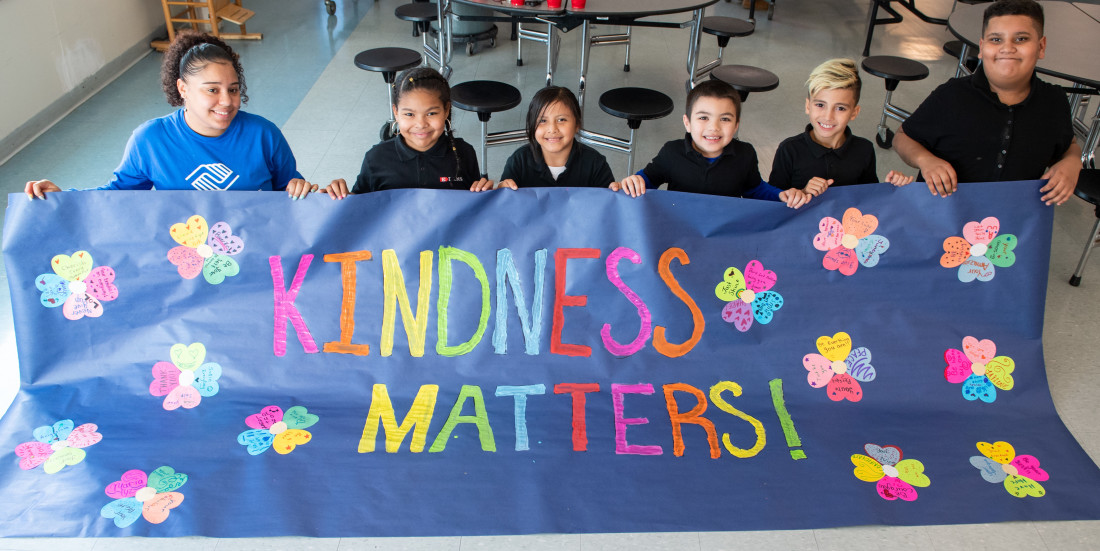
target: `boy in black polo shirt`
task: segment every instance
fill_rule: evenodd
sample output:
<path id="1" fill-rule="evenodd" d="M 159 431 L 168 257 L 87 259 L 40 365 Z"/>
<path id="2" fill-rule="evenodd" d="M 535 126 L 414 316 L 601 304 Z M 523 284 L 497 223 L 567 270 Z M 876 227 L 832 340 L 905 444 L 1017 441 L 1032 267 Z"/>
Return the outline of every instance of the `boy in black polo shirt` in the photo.
<path id="1" fill-rule="evenodd" d="M 784 140 L 776 151 L 769 183 L 781 190 L 799 186 L 814 196 L 818 196 L 830 186 L 875 183 L 880 182 L 876 170 L 876 158 L 873 144 L 864 138 L 853 136 L 848 124 L 858 116 L 861 81 L 855 62 L 849 59 L 831 59 L 821 64 L 812 71 L 806 83 L 808 93 L 804 109 L 811 120 L 803 133 Z M 899 187 L 913 181 L 913 177 L 890 170 L 885 180 Z"/>
<path id="2" fill-rule="evenodd" d="M 1068 103 L 1061 88 L 1039 80 L 1035 75 L 1035 64 L 1044 57 L 1046 40 L 1043 34 L 1043 14 L 1041 6 L 1033 0 L 999 0 L 985 9 L 980 47 L 981 66 L 973 75 L 951 80 L 937 88 L 903 124 L 894 141 L 895 150 L 907 164 L 919 168 L 932 194 L 946 196 L 956 191 L 958 182 L 1048 179 L 1040 189 L 1041 200 L 1048 204 L 1063 204 L 1073 193 L 1080 170 L 1080 147 L 1075 143 Z"/>
<path id="3" fill-rule="evenodd" d="M 667 182 L 668 190 L 685 192 L 784 201 L 790 208 L 798 208 L 810 200 L 811 196 L 799 189 L 780 190 L 761 180 L 756 152 L 752 146 L 735 138 L 738 127 L 741 103 L 738 92 L 722 81 L 710 80 L 699 84 L 689 92 L 683 122 L 688 133 L 684 139 L 667 142 L 652 162 L 636 174 L 627 177 L 611 186 L 613 190 L 621 189 L 633 197 L 644 194 L 646 187 L 655 187 Z"/>

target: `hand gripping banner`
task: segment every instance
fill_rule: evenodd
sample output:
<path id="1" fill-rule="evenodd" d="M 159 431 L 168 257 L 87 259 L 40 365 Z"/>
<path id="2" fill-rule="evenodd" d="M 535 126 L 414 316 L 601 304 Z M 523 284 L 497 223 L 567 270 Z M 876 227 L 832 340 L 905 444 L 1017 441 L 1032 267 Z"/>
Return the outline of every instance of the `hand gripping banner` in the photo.
<path id="1" fill-rule="evenodd" d="M 921 185 L 835 188 L 798 211 L 775 203 L 653 191 L 636 200 L 607 190 L 504 190 L 481 194 L 416 190 L 294 202 L 277 193 L 66 192 L 38 202 L 10 196 L 3 245 L 17 337 L 21 390 L 0 424 L 0 533 L 11 536 L 377 536 L 788 529 L 870 524 L 929 524 L 1099 518 L 1100 472 L 1057 417 L 1047 387 L 1041 337 L 1053 211 L 1036 199 L 1037 182 L 969 184 L 948 199 L 933 197 Z"/>

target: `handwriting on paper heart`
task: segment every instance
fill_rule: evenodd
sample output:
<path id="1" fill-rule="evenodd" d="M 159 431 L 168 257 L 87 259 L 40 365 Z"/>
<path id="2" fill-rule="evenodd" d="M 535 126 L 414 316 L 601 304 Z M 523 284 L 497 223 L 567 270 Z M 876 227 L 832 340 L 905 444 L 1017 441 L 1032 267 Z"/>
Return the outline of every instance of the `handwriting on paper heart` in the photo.
<path id="1" fill-rule="evenodd" d="M 54 256 L 51 262 L 51 266 L 56 274 L 69 281 L 82 281 L 92 269 L 93 261 L 92 256 L 86 251 L 77 251 L 72 256 L 61 254 Z"/>
<path id="2" fill-rule="evenodd" d="M 965 224 L 963 228 L 963 237 L 971 243 L 975 244 L 979 243 L 988 244 L 998 234 L 1000 225 L 999 220 L 994 217 L 988 217 L 979 222 L 972 221 Z"/>
<path id="3" fill-rule="evenodd" d="M 286 410 L 283 419 L 289 427 L 301 429 L 307 428 L 318 422 L 319 416 L 308 413 L 307 407 L 299 406 L 294 406 Z"/>
<path id="4" fill-rule="evenodd" d="M 857 238 L 863 238 L 873 233 L 878 226 L 878 220 L 876 216 L 870 214 L 864 215 L 857 209 L 853 207 L 846 210 L 843 216 L 843 227 L 845 233 L 854 235 Z"/>
<path id="5" fill-rule="evenodd" d="M 269 429 L 273 424 L 282 420 L 283 416 L 283 412 L 281 408 L 277 406 L 266 406 L 259 413 L 248 415 L 245 420 L 246 425 L 255 429 Z"/>
<path id="6" fill-rule="evenodd" d="M 1007 442 L 1000 441 L 995 443 L 981 442 L 977 443 L 977 448 L 986 456 L 999 463 L 1006 464 L 1010 462 L 1015 456 L 1015 449 Z"/>
<path id="7" fill-rule="evenodd" d="M 816 342 L 818 348 L 822 355 L 832 361 L 837 361 L 845 359 L 851 351 L 852 341 L 850 335 L 845 332 L 838 332 L 831 337 L 823 336 L 818 338 Z"/>
<path id="8" fill-rule="evenodd" d="M 745 283 L 747 287 L 757 293 L 767 291 L 773 287 L 777 281 L 777 277 L 774 271 L 764 269 L 762 263 L 758 260 L 752 260 L 747 265 L 744 274 Z"/>
<path id="9" fill-rule="evenodd" d="M 173 224 L 170 228 L 170 234 L 175 241 L 180 244 L 194 249 L 207 240 L 208 230 L 208 225 L 206 221 L 202 216 L 194 215 L 188 219 L 186 223 L 179 223 Z"/>
<path id="10" fill-rule="evenodd" d="M 186 346 L 180 343 L 173 345 L 170 349 L 170 357 L 173 363 L 182 370 L 193 370 L 199 367 L 204 361 L 206 354 L 205 346 L 202 343 L 196 342 Z"/>
<path id="11" fill-rule="evenodd" d="M 232 234 L 231 228 L 228 223 L 222 221 L 216 223 L 210 227 L 207 243 L 217 254 L 231 255 L 235 255 L 243 250 L 244 243 L 241 237 Z"/>
<path id="12" fill-rule="evenodd" d="M 132 497 L 141 489 L 147 486 L 147 476 L 142 470 L 134 470 L 126 471 L 122 476 L 120 480 L 110 483 L 105 490 L 106 494 L 113 498 L 121 498 Z"/>
<path id="13" fill-rule="evenodd" d="M 202 271 L 204 260 L 194 249 L 182 245 L 170 249 L 167 254 L 167 258 L 172 264 L 177 266 L 178 273 L 185 279 L 193 279 L 199 275 Z"/>

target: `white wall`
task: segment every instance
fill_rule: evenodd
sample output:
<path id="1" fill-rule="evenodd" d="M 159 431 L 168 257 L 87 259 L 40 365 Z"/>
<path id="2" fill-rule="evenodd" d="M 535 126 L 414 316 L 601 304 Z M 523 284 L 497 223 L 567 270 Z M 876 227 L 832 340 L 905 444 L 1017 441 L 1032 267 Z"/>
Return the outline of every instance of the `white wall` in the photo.
<path id="1" fill-rule="evenodd" d="M 156 0 L 0 0 L 0 138 L 0 142 L 24 141 L 36 134 L 81 101 L 98 86 L 114 78 L 114 74 L 104 75 L 102 70 L 109 65 L 114 69 L 127 66 L 133 60 L 122 57 L 135 57 L 144 52 L 135 48 L 165 23 L 161 3 Z M 0 150 L 0 163 L 7 156 Z"/>

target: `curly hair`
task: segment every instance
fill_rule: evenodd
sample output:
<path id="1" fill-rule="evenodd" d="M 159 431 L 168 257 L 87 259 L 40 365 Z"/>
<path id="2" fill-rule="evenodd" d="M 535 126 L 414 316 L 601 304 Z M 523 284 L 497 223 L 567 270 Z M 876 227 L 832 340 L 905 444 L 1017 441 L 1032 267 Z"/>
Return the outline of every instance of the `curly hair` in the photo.
<path id="1" fill-rule="evenodd" d="M 165 53 L 161 69 L 162 88 L 170 105 L 177 107 L 183 105 L 183 99 L 180 95 L 177 86 L 177 80 L 198 73 L 209 63 L 230 63 L 238 77 L 241 103 L 247 103 L 248 99 L 243 69 L 240 64 L 238 55 L 224 42 L 217 37 L 191 30 L 186 30 L 178 32 Z"/>

